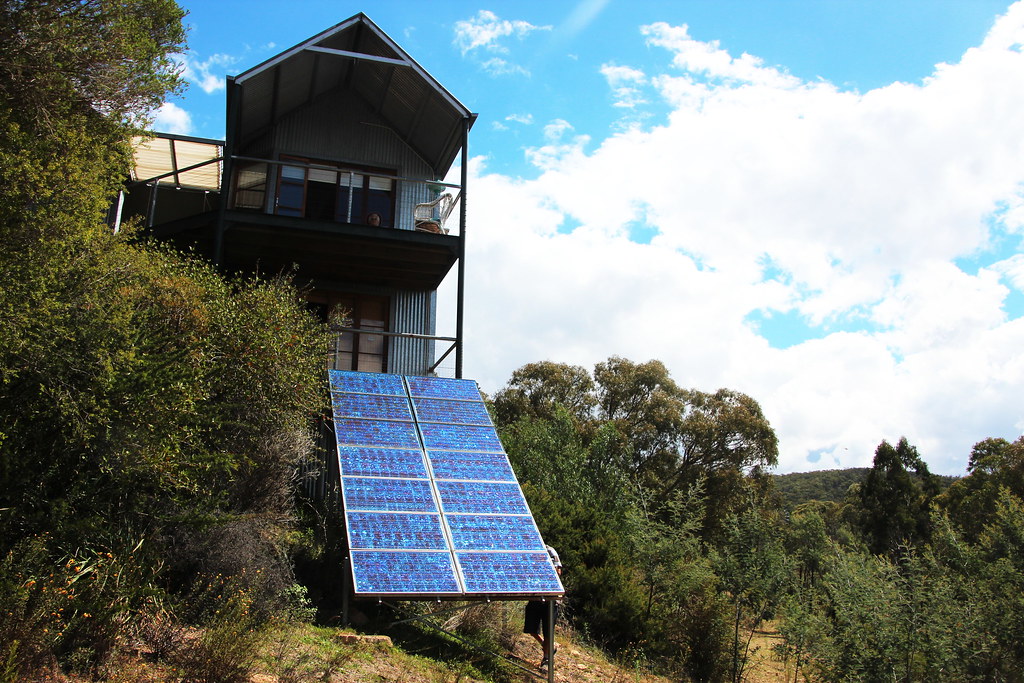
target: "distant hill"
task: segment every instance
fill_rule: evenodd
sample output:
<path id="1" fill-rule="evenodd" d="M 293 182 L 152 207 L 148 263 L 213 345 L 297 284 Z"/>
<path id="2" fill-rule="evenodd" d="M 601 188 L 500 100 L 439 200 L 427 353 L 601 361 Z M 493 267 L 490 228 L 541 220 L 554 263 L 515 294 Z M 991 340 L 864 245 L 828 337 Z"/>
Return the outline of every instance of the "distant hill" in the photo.
<path id="1" fill-rule="evenodd" d="M 838 502 L 842 501 L 851 485 L 862 482 L 871 468 L 846 468 L 848 469 L 828 470 L 772 475 L 777 489 L 784 499 L 787 508 L 791 509 L 799 505 L 812 500 Z"/>
<path id="2" fill-rule="evenodd" d="M 783 498 L 787 508 L 791 509 L 811 500 L 841 502 L 852 484 L 861 484 L 871 468 L 846 468 L 848 469 L 829 470 L 773 475 L 776 488 Z M 941 490 L 947 488 L 957 477 L 936 474 L 941 483 Z"/>

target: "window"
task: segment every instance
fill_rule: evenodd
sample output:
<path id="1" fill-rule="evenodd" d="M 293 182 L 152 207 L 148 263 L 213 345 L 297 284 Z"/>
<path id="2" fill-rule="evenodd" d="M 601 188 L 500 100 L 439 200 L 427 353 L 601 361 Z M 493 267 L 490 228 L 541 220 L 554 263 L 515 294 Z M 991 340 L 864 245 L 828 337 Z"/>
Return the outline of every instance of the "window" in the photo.
<path id="1" fill-rule="evenodd" d="M 326 162 L 284 157 L 291 161 L 332 167 L 328 168 L 309 168 L 305 166 L 281 164 L 276 205 L 278 214 L 360 224 L 370 224 L 369 214 L 378 214 L 381 227 L 393 227 L 395 208 L 395 182 L 388 175 L 395 175 L 392 170 L 345 167 Z M 374 171 L 383 175 L 373 175 Z"/>
<path id="2" fill-rule="evenodd" d="M 389 297 L 360 294 L 323 294 L 310 297 L 310 303 L 320 310 L 325 318 L 330 311 L 338 307 L 347 310 L 350 321 L 346 326 L 359 329 L 359 332 L 342 332 L 336 340 L 334 348 L 336 352 L 333 368 L 341 370 L 352 370 L 366 372 L 385 372 L 387 367 L 387 337 L 381 334 L 373 334 L 374 331 L 387 332 L 389 321 Z"/>
<path id="3" fill-rule="evenodd" d="M 236 182 L 234 200 L 235 208 L 246 209 L 263 210 L 266 195 L 267 167 L 266 163 L 240 162 L 235 175 Z"/>
<path id="4" fill-rule="evenodd" d="M 295 216 L 303 216 L 305 203 L 305 185 L 306 171 L 305 167 L 282 165 L 278 185 L 277 210 L 278 215 Z"/>

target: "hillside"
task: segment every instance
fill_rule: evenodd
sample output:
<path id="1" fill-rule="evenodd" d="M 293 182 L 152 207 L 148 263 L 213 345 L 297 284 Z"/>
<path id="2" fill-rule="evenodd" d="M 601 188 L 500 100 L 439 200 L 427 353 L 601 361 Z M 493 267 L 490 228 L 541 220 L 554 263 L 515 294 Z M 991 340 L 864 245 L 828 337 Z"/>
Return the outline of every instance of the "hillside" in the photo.
<path id="1" fill-rule="evenodd" d="M 132 656 L 121 659 L 96 679 L 61 676 L 52 672 L 39 671 L 39 679 L 67 683 L 79 683 L 87 680 L 168 682 L 186 680 L 250 683 L 294 683 L 315 680 L 337 683 L 524 683 L 547 680 L 547 671 L 536 668 L 538 647 L 527 635 L 515 634 L 500 658 L 488 652 L 476 651 L 446 637 L 427 633 L 395 632 L 395 637 L 365 634 L 349 629 L 337 629 L 295 624 L 268 633 L 260 642 L 251 665 L 246 667 L 235 642 L 219 652 L 184 665 L 167 662 L 149 647 L 139 645 Z M 672 679 L 646 672 L 641 660 L 628 664 L 611 661 L 599 649 L 582 643 L 577 634 L 560 627 L 558 633 L 559 646 L 555 679 L 561 683 L 669 683 Z M 772 645 L 779 641 L 775 631 L 757 631 L 752 645 L 752 658 L 744 678 L 749 683 L 773 683 L 793 680 L 792 667 L 776 660 L 771 653 Z M 172 639 L 180 648 L 203 639 L 199 632 L 180 633 Z"/>
<path id="2" fill-rule="evenodd" d="M 787 509 L 792 509 L 811 500 L 833 502 L 842 502 L 852 485 L 862 483 L 871 468 L 848 468 L 846 469 L 826 470 L 773 475 L 776 488 L 783 498 Z M 935 475 L 944 491 L 957 477 L 942 475 Z"/>
<path id="3" fill-rule="evenodd" d="M 791 509 L 812 500 L 835 502 L 843 501 L 851 485 L 861 483 L 871 469 L 867 468 L 848 468 L 841 469 L 773 475 L 775 486 L 784 499 L 786 507 Z"/>

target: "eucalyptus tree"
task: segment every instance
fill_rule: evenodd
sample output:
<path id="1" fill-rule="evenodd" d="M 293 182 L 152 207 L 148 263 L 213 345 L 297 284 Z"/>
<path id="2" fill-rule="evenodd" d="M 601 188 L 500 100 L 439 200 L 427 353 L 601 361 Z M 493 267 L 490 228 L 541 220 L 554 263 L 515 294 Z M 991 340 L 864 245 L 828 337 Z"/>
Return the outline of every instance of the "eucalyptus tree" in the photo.
<path id="1" fill-rule="evenodd" d="M 1024 497 L 1024 435 L 1013 442 L 1000 438 L 989 438 L 975 444 L 969 457 L 966 476 L 956 481 L 946 490 L 936 498 L 936 503 L 948 512 L 970 539 L 976 540 L 984 527 L 994 518 L 1001 488 L 1018 497 Z"/>
<path id="2" fill-rule="evenodd" d="M 904 437 L 894 447 L 885 440 L 876 449 L 873 465 L 859 490 L 859 500 L 862 510 L 862 528 L 870 550 L 877 554 L 898 554 L 904 545 L 926 542 L 929 536 L 930 524 L 929 512 L 931 502 L 937 493 L 937 484 L 918 452 Z"/>

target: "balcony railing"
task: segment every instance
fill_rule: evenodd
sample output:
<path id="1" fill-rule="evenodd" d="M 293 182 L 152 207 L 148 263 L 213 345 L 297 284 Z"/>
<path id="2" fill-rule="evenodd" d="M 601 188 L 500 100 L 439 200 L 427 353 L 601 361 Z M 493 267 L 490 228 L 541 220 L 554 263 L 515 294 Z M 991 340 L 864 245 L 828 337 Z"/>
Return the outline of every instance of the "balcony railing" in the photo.
<path id="1" fill-rule="evenodd" d="M 333 348 L 330 353 L 331 358 L 330 367 L 337 369 L 336 359 L 343 353 L 341 335 L 345 333 L 367 335 L 377 335 L 392 338 L 411 339 L 446 343 L 447 346 L 442 353 L 430 361 L 423 374 L 427 375 L 454 376 L 454 368 L 443 366 L 444 361 L 457 350 L 458 341 L 455 337 L 386 331 L 375 329 L 340 326 L 332 326 L 331 331 L 335 333 Z"/>
<path id="2" fill-rule="evenodd" d="M 350 203 L 352 194 L 351 182 L 354 176 L 366 176 L 385 182 L 427 186 L 413 207 L 400 206 L 393 224 L 397 227 L 449 234 L 459 234 L 458 220 L 447 222 L 449 215 L 460 213 L 455 210 L 462 198 L 461 185 L 441 181 L 387 174 L 383 172 L 289 159 L 271 159 L 236 155 L 231 157 L 234 166 L 229 208 L 273 213 L 279 201 L 276 195 L 268 208 L 267 193 L 271 191 L 270 178 L 279 175 L 277 168 L 283 166 L 302 170 L 306 173 L 335 174 L 339 178 L 347 178 L 348 184 L 338 181 L 338 193 L 347 190 Z M 153 227 L 159 200 L 157 190 L 161 187 L 223 195 L 224 186 L 222 147 L 213 141 L 191 142 L 194 147 L 200 147 L 205 154 L 174 154 L 177 147 L 187 143 L 177 140 L 169 140 L 171 146 L 168 151 L 150 148 L 151 140 L 137 147 L 134 185 L 150 187 L 147 211 L 147 227 Z M 344 219 L 336 222 L 359 223 L 363 216 L 354 219 L 350 205 L 344 213 Z M 280 196 L 281 189 L 278 185 L 273 191 Z"/>

